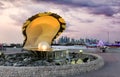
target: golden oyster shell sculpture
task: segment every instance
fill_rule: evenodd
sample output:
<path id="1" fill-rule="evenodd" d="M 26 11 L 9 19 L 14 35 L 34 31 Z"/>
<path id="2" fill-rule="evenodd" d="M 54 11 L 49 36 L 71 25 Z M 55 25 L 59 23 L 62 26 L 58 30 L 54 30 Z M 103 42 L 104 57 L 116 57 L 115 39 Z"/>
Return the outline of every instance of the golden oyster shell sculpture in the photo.
<path id="1" fill-rule="evenodd" d="M 48 51 L 52 50 L 51 45 L 53 43 L 54 39 L 55 39 L 65 30 L 66 26 L 66 24 L 63 18 L 58 15 L 54 13 L 48 12 L 43 12 L 45 13 L 40 13 L 33 16 L 27 19 L 22 28 L 23 36 L 24 34 L 25 39 L 23 43 L 23 49 L 34 51 Z"/>

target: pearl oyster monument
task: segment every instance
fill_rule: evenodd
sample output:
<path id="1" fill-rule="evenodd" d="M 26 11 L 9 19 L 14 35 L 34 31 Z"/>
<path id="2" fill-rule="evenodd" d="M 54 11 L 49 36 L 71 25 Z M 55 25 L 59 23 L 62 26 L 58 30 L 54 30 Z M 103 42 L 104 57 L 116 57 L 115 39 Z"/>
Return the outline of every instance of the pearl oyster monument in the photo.
<path id="1" fill-rule="evenodd" d="M 25 39 L 23 45 L 23 49 L 24 49 L 31 52 L 39 58 L 42 59 L 50 59 L 52 57 L 52 61 L 54 57 L 55 58 L 59 56 L 61 58 L 65 57 L 66 54 L 64 53 L 67 51 L 63 50 L 56 50 L 51 48 L 51 44 L 53 43 L 54 39 L 55 39 L 65 30 L 66 26 L 66 24 L 63 18 L 60 16 L 54 13 L 48 12 L 43 12 L 45 13 L 40 13 L 33 16 L 27 19 L 22 28 L 23 32 L 22 30 L 24 37 L 25 35 Z M 50 55 L 51 57 L 49 57 Z M 61 55 L 63 56 L 60 56 Z"/>
<path id="2" fill-rule="evenodd" d="M 23 34 L 25 36 L 24 45 L 23 43 L 23 48 L 29 50 L 43 51 L 47 51 L 51 50 L 51 47 L 50 47 L 55 38 L 57 38 L 63 31 L 64 29 L 65 31 L 66 25 L 66 24 L 63 18 L 58 15 L 54 13 L 48 12 L 44 12 L 46 13 L 40 13 L 33 16 L 29 18 L 28 19 L 24 24 L 23 28 L 22 26 Z"/>

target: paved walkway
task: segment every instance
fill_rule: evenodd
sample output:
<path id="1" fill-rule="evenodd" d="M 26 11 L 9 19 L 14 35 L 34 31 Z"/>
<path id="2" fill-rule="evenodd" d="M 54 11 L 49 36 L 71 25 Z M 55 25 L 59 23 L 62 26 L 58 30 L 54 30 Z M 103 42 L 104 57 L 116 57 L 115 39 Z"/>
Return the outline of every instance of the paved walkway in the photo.
<path id="1" fill-rule="evenodd" d="M 101 68 L 95 71 L 93 71 L 86 73 L 82 73 L 78 75 L 73 76 L 76 77 L 120 77 L 120 53 L 115 53 L 111 52 L 113 53 L 109 52 L 105 53 L 93 52 L 103 57 L 104 61 L 105 61 L 105 65 Z"/>

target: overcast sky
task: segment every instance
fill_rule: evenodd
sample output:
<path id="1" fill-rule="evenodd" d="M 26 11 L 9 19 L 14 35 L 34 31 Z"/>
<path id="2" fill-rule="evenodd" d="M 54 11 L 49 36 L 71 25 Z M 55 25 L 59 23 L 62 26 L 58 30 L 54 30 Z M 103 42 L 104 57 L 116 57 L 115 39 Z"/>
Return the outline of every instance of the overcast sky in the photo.
<path id="1" fill-rule="evenodd" d="M 111 43 L 112 42 L 116 40 L 120 41 L 120 0 L 0 0 L 0 38 L 0 42 L 5 43 L 22 43 L 24 39 L 23 35 L 22 34 L 22 29 L 21 31 L 24 22 L 30 17 L 40 12 L 44 12 L 48 11 L 59 14 L 61 16 L 64 18 L 67 24 L 67 27 L 65 31 L 61 36 L 66 35 L 77 39 L 82 38 L 95 38 L 101 40 L 108 40 L 108 32 Z"/>

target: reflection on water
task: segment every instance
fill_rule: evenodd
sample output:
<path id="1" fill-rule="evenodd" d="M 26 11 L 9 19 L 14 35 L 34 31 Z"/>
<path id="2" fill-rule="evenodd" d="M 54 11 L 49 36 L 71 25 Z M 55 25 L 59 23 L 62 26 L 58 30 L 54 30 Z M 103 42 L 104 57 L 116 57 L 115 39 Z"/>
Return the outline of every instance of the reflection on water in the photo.
<path id="1" fill-rule="evenodd" d="M 59 49 L 87 49 L 86 46 L 52 46 L 52 48 Z"/>

